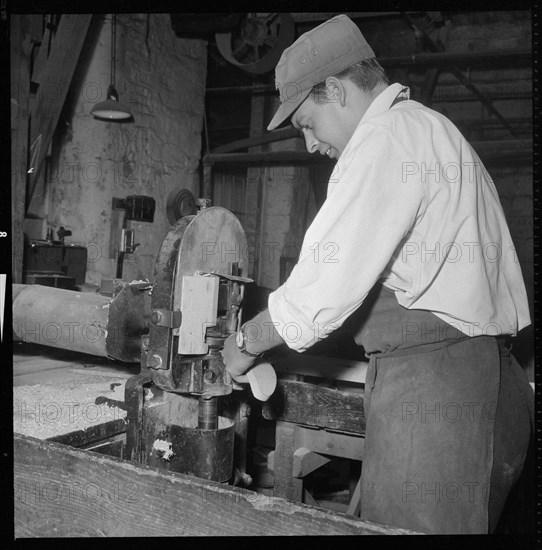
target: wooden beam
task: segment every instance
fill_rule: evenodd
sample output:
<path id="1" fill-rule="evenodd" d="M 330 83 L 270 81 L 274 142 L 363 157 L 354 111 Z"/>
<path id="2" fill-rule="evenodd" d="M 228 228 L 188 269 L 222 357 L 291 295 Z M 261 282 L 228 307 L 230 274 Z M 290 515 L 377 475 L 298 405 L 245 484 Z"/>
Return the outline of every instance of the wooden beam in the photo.
<path id="1" fill-rule="evenodd" d="M 364 453 L 365 439 L 363 436 L 355 434 L 346 434 L 337 432 L 333 432 L 323 429 L 317 429 L 297 426 L 297 439 L 302 446 L 314 452 L 332 456 L 345 458 L 353 460 L 362 461 Z"/>
<path id="2" fill-rule="evenodd" d="M 385 527 L 323 509 L 314 508 L 218 483 L 164 471 L 61 445 L 15 434 L 14 439 L 14 524 L 16 537 L 103 536 L 107 537 L 160 536 L 341 535 L 412 534 L 408 530 Z"/>
<path id="3" fill-rule="evenodd" d="M 203 162 L 211 164 L 220 164 L 233 163 L 245 165 L 261 163 L 266 164 L 273 164 L 275 163 L 287 165 L 298 163 L 321 162 L 329 164 L 333 162 L 329 157 L 317 154 L 311 154 L 306 151 L 267 151 L 269 152 L 243 153 L 211 153 L 204 156 Z"/>
<path id="4" fill-rule="evenodd" d="M 361 384 L 365 383 L 368 361 L 359 361 L 347 359 L 315 355 L 309 355 L 305 353 L 289 353 L 289 354 L 271 362 L 277 373 L 286 374 L 296 374 L 313 377 L 318 377 L 328 380 L 350 382 Z"/>
<path id="5" fill-rule="evenodd" d="M 293 457 L 296 446 L 295 434 L 296 428 L 295 424 L 287 422 L 277 421 L 276 425 L 275 440 L 275 450 L 273 454 L 274 490 L 274 496 L 284 498 L 295 501 L 302 502 L 303 496 L 303 480 L 292 476 L 293 462 Z"/>
<path id="6" fill-rule="evenodd" d="M 352 515 L 358 516 L 360 512 L 361 504 L 361 476 L 357 483 L 347 510 L 347 514 Z"/>
<path id="7" fill-rule="evenodd" d="M 308 383 L 289 380 L 279 379 L 276 390 L 268 402 L 262 405 L 262 413 L 265 419 L 272 419 L 341 431 L 357 434 L 365 434 L 365 420 L 362 394 L 321 387 Z"/>
<path id="8" fill-rule="evenodd" d="M 293 457 L 292 476 L 298 478 L 302 478 L 324 465 L 330 462 L 331 459 L 310 450 L 304 447 L 302 447 L 295 450 Z"/>
<path id="9" fill-rule="evenodd" d="M 228 153 L 244 149 L 251 148 L 253 149 L 257 146 L 293 138 L 300 137 L 299 131 L 292 127 L 286 128 L 288 129 L 268 132 L 263 135 L 256 135 L 253 137 L 237 140 L 228 144 L 215 148 L 213 153 Z"/>
<path id="10" fill-rule="evenodd" d="M 267 206 L 265 202 L 265 191 L 267 183 L 267 170 L 258 166 L 247 166 L 247 183 L 244 190 L 244 228 L 246 232 L 248 245 L 254 246 L 254 250 L 259 251 L 265 238 L 263 232 L 266 219 Z M 252 96 L 251 102 L 250 140 L 262 135 L 264 131 L 265 98 L 261 96 Z M 249 275 L 261 287 L 261 272 L 262 252 L 253 257 L 249 257 Z M 250 154 L 262 154 L 262 146 L 254 145 L 249 150 Z"/>
<path id="11" fill-rule="evenodd" d="M 11 111 L 11 201 L 12 215 L 11 230 L 12 252 L 12 283 L 22 283 L 23 254 L 24 248 L 23 226 L 25 211 L 25 193 L 27 162 L 30 72 L 31 42 L 31 16 L 27 15 L 12 14 L 10 24 L 10 31 Z"/>
<path id="12" fill-rule="evenodd" d="M 29 173 L 26 202 L 26 209 L 30 204 L 32 197 L 49 145 L 51 141 L 74 74 L 92 16 L 91 14 L 62 14 L 58 29 L 55 35 L 47 62 L 40 75 L 40 84 L 31 115 L 31 129 Z"/>
<path id="13" fill-rule="evenodd" d="M 252 153 L 211 153 L 204 156 L 203 162 L 207 164 L 230 164 L 249 165 L 254 164 L 267 165 L 280 164 L 284 165 L 301 164 L 313 165 L 318 164 L 324 164 L 331 167 L 335 161 L 326 156 L 305 151 L 275 151 Z M 509 140 L 491 140 L 476 142 L 469 142 L 484 162 L 504 157 L 524 158 L 532 155 L 533 143 L 531 139 L 513 139 Z"/>

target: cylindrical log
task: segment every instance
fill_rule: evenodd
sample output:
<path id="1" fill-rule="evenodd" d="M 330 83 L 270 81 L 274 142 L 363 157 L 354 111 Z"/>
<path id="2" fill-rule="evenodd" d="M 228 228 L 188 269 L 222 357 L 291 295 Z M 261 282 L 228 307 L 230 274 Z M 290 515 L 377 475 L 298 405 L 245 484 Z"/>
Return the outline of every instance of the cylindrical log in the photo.
<path id="1" fill-rule="evenodd" d="M 39 285 L 13 285 L 13 332 L 19 340 L 100 356 L 107 357 L 106 342 L 110 303 L 112 299 L 98 294 L 78 292 Z"/>

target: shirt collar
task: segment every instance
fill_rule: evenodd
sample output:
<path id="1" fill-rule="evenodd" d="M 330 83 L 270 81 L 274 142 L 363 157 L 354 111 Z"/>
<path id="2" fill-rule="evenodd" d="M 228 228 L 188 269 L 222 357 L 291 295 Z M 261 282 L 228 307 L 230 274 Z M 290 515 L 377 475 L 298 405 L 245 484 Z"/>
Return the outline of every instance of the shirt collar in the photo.
<path id="1" fill-rule="evenodd" d="M 405 95 L 408 100 L 410 96 L 410 92 L 409 88 L 399 83 L 394 83 L 382 91 L 372 102 L 360 120 L 360 124 L 369 119 L 388 110 L 396 97 L 401 93 Z M 403 88 L 407 91 L 402 92 Z"/>
<path id="2" fill-rule="evenodd" d="M 372 102 L 360 120 L 353 135 L 350 139 L 338 160 L 338 162 L 348 154 L 355 141 L 354 137 L 360 130 L 363 123 L 369 119 L 390 109 L 393 102 L 399 94 L 403 94 L 408 100 L 410 92 L 409 88 L 399 83 L 394 83 L 383 90 Z M 405 93 L 402 89 L 406 89 Z"/>

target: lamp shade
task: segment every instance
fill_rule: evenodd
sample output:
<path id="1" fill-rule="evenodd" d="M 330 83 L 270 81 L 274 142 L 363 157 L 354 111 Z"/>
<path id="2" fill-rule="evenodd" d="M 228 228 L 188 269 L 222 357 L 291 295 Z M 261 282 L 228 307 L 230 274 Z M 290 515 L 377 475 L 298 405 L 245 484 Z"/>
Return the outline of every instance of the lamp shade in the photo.
<path id="1" fill-rule="evenodd" d="M 112 13 L 111 22 L 111 79 L 110 84 L 107 90 L 107 99 L 98 103 L 91 109 L 91 113 L 95 118 L 105 120 L 125 120 L 132 119 L 133 115 L 127 106 L 119 102 L 118 97 L 118 93 L 115 87 L 115 55 L 116 33 L 116 15 Z"/>
<path id="2" fill-rule="evenodd" d="M 98 103 L 91 109 L 91 114 L 96 118 L 107 120 L 126 120 L 132 118 L 132 114 L 126 106 L 118 101 L 113 99 L 108 99 Z"/>

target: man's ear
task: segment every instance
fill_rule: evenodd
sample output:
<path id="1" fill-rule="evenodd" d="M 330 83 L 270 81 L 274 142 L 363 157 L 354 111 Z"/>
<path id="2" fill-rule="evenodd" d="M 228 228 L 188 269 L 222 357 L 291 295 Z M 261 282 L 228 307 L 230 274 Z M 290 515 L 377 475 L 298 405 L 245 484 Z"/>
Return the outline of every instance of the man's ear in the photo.
<path id="1" fill-rule="evenodd" d="M 335 77 L 328 77 L 326 80 L 326 100 L 329 102 L 338 102 L 341 106 L 345 106 L 346 96 L 346 90 L 344 85 L 342 81 Z"/>

